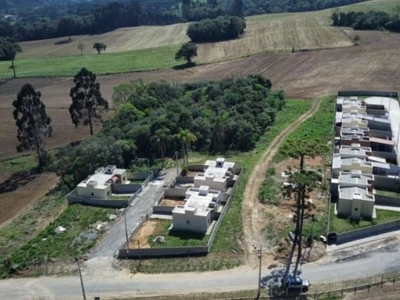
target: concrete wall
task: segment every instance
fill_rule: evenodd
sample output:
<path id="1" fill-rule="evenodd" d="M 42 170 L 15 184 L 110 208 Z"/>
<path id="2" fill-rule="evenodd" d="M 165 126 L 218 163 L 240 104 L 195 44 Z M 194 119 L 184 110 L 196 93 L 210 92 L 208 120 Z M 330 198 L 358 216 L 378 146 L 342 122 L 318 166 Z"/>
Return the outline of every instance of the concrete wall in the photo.
<path id="1" fill-rule="evenodd" d="M 171 257 L 194 256 L 204 256 L 208 254 L 208 246 L 196 246 L 191 247 L 184 247 L 154 248 L 132 249 L 131 250 L 125 249 L 119 249 L 118 258 L 122 259 L 127 258 L 133 259 L 144 258 L 150 258 Z"/>
<path id="2" fill-rule="evenodd" d="M 398 197 L 392 197 L 388 196 L 380 195 L 375 194 L 375 205 L 389 206 L 396 207 L 400 207 L 400 196 Z"/>
<path id="3" fill-rule="evenodd" d="M 113 184 L 112 187 L 112 192 L 116 194 L 132 194 L 142 190 L 142 185 L 140 184 Z"/>
<path id="4" fill-rule="evenodd" d="M 76 194 L 76 189 L 72 190 L 67 196 L 68 204 L 70 205 L 76 203 L 78 203 L 84 205 L 101 207 L 110 208 L 124 208 L 130 205 L 132 201 L 136 198 L 141 191 L 141 189 L 135 192 L 130 198 L 125 200 L 121 199 L 120 200 L 102 199 L 78 196 Z"/>
<path id="5" fill-rule="evenodd" d="M 169 188 L 165 190 L 165 196 L 163 197 L 180 197 L 185 198 L 185 194 L 187 190 L 186 188 Z"/>
<path id="6" fill-rule="evenodd" d="M 147 179 L 149 176 L 153 176 L 153 173 L 151 172 L 138 172 L 130 174 L 129 174 L 128 178 L 130 179 L 128 180 L 143 180 L 143 181 Z"/>
<path id="7" fill-rule="evenodd" d="M 345 91 L 339 91 L 338 94 L 339 97 L 344 97 L 357 96 L 361 97 L 362 96 L 367 96 L 373 97 L 371 96 L 384 97 L 389 97 L 393 98 L 398 99 L 398 93 L 395 91 L 374 91 L 362 90 L 352 91 L 349 90 Z"/>
<path id="8" fill-rule="evenodd" d="M 384 131 L 380 130 L 370 129 L 369 132 L 370 133 L 369 136 L 378 138 L 387 139 L 391 139 L 392 137 L 392 132 L 390 131 Z"/>
<path id="9" fill-rule="evenodd" d="M 386 190 L 394 192 L 399 192 L 400 194 L 400 179 L 398 178 L 394 178 L 383 176 L 375 175 L 374 186 L 375 188 L 379 189 Z"/>
<path id="10" fill-rule="evenodd" d="M 106 186 L 100 185 L 101 186 L 86 185 L 88 186 L 84 187 L 77 186 L 76 190 L 76 194 L 80 196 L 97 198 L 98 199 L 106 199 L 111 193 L 111 187 L 110 185 Z"/>
<path id="11" fill-rule="evenodd" d="M 373 151 L 371 151 L 371 155 L 377 157 L 379 157 L 387 159 L 387 161 L 396 164 L 397 162 L 397 157 L 396 152 L 393 151 L 393 152 L 374 151 Z"/>
<path id="12" fill-rule="evenodd" d="M 204 168 L 205 169 L 208 167 L 205 165 L 190 165 L 189 167 L 188 165 L 188 170 L 194 172 L 204 172 Z"/>
<path id="13" fill-rule="evenodd" d="M 396 220 L 396 221 L 386 223 L 356 230 L 343 233 L 337 234 L 337 238 L 336 243 L 337 245 L 353 241 L 364 238 L 370 237 L 376 235 L 385 233 L 398 230 L 400 229 L 400 220 Z"/>
<path id="14" fill-rule="evenodd" d="M 178 184 L 187 184 L 194 183 L 194 177 L 184 177 L 180 176 L 175 178 L 175 183 Z"/>
<path id="15" fill-rule="evenodd" d="M 153 206 L 153 213 L 156 214 L 168 215 L 172 215 L 172 212 L 174 208 L 173 206 L 165 206 L 155 205 L 157 206 Z"/>

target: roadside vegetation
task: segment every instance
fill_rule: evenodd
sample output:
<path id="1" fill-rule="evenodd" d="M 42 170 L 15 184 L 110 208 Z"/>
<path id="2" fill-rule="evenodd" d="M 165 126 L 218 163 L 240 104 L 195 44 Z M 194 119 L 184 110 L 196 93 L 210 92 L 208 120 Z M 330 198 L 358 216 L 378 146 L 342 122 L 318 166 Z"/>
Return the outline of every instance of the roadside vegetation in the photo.
<path id="1" fill-rule="evenodd" d="M 0 277 L 3 278 L 13 275 L 34 275 L 29 272 L 35 272 L 35 266 L 43 264 L 71 261 L 76 257 L 81 256 L 96 243 L 97 239 L 100 238 L 104 230 L 97 230 L 96 227 L 100 222 L 109 222 L 108 216 L 116 211 L 113 209 L 108 209 L 91 207 L 79 205 L 70 205 L 59 216 L 37 235 L 22 246 L 10 251 L 10 246 L 12 247 L 13 241 L 26 233 L 17 231 L 19 228 L 9 228 L 1 231 L 2 240 L 2 246 L 8 250 L 0 256 Z M 33 229 L 39 221 L 39 218 L 31 218 L 27 219 L 30 215 L 25 215 L 21 221 L 21 226 L 26 225 L 28 221 Z M 58 202 L 66 202 L 65 196 L 59 194 L 51 197 L 56 197 L 55 202 L 51 200 L 41 202 L 42 205 L 48 205 L 52 202 L 58 206 Z M 66 231 L 56 231 L 63 227 Z"/>

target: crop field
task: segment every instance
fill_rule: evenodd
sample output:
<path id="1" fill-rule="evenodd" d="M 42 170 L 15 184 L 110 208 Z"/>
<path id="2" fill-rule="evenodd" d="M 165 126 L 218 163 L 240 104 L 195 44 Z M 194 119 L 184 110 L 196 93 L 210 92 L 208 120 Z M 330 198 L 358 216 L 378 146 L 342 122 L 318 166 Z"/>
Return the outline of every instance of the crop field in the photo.
<path id="1" fill-rule="evenodd" d="M 353 43 L 351 37 L 346 31 L 340 28 L 329 26 L 329 19 L 322 17 L 315 17 L 311 14 L 297 16 L 294 14 L 289 17 L 273 19 L 266 21 L 248 21 L 244 36 L 236 40 L 214 43 L 200 44 L 198 50 L 198 57 L 197 61 L 201 63 L 207 63 L 233 59 L 240 57 L 244 57 L 264 53 L 287 53 L 293 51 L 300 51 L 331 48 L 352 46 Z"/>

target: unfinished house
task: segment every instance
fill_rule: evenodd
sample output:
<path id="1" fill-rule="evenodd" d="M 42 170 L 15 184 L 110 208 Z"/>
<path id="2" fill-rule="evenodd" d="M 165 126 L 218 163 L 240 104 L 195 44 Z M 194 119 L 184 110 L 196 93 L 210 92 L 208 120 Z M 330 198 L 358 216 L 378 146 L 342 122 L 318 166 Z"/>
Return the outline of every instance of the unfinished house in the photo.
<path id="1" fill-rule="evenodd" d="M 337 100 L 335 120 L 335 146 L 332 160 L 331 177 L 331 199 L 336 205 L 337 215 L 357 219 L 370 219 L 376 217 L 374 187 L 383 185 L 385 176 L 398 177 L 399 171 L 396 158 L 395 145 L 390 119 L 390 99 L 382 97 L 364 97 L 360 99 L 355 96 L 338 96 Z M 386 104 L 380 99 L 388 99 Z"/>
<path id="2" fill-rule="evenodd" d="M 234 162 L 228 162 L 223 158 L 217 158 L 215 161 L 211 160 L 207 160 L 205 163 L 205 168 L 204 172 L 199 173 L 198 172 L 194 178 L 194 186 L 197 187 L 204 186 L 208 186 L 212 189 L 221 191 L 226 192 L 229 186 L 229 180 L 235 175 L 232 172 L 232 168 L 234 168 L 235 164 Z"/>
<path id="3" fill-rule="evenodd" d="M 172 212 L 173 220 L 173 230 L 178 230 L 189 231 L 197 233 L 205 234 L 213 219 L 213 214 L 217 209 L 220 203 L 221 196 L 221 192 L 217 190 L 212 190 L 207 186 L 201 186 L 198 188 L 189 188 L 186 192 L 184 205 L 179 205 L 174 208 Z"/>

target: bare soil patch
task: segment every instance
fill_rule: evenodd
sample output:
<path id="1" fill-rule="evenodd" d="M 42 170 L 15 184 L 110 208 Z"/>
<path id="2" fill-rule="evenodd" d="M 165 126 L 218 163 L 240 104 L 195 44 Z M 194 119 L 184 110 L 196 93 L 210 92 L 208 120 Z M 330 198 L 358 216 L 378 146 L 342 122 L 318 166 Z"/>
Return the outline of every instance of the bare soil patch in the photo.
<path id="1" fill-rule="evenodd" d="M 154 231 L 158 223 L 158 220 L 147 220 L 142 226 L 132 239 L 130 240 L 129 244 L 129 248 L 131 249 L 146 248 L 150 248 L 150 246 L 148 243 L 148 238 Z"/>
<path id="2" fill-rule="evenodd" d="M 45 196 L 48 191 L 56 186 L 59 180 L 59 177 L 52 173 L 32 175 L 31 174 L 24 172 L 14 174 L 10 179 L 0 184 L 0 225 L 2 226 L 14 218 L 25 210 L 31 205 Z"/>
<path id="3" fill-rule="evenodd" d="M 164 198 L 164 199 L 161 203 L 160 205 L 163 206 L 171 206 L 184 205 L 185 201 L 181 199 L 170 199 Z"/>

